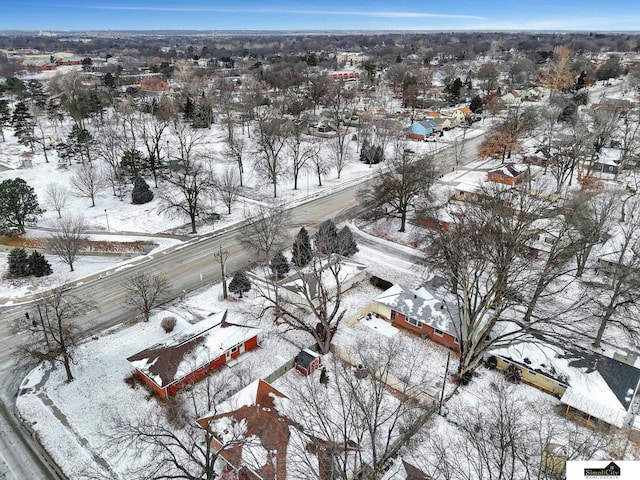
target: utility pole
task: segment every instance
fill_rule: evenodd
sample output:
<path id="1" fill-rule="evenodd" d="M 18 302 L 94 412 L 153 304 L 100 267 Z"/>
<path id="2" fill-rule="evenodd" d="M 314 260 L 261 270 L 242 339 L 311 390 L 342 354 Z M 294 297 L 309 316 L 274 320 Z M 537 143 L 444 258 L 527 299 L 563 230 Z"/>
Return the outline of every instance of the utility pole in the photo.
<path id="1" fill-rule="evenodd" d="M 227 286 L 225 272 L 225 263 L 228 257 L 229 253 L 227 250 L 223 250 L 220 244 L 218 252 L 214 252 L 214 256 L 219 259 L 220 263 L 222 279 L 223 293 L 223 299 L 227 299 L 228 295 L 227 290 Z"/>
<path id="2" fill-rule="evenodd" d="M 439 405 L 438 410 L 438 414 L 441 415 L 445 391 L 446 380 L 447 378 L 449 368 L 450 358 L 451 351 L 449 349 L 448 353 L 445 371 L 443 381 L 442 388 Z"/>

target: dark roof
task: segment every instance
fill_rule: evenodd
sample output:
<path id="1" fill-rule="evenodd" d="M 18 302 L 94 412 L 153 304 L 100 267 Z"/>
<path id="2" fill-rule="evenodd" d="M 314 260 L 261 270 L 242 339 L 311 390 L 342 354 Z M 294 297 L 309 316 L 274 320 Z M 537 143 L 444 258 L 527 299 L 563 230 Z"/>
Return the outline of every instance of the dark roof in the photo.
<path id="1" fill-rule="evenodd" d="M 579 348 L 575 348 L 569 349 L 565 347 L 566 353 L 564 357 L 569 359 L 569 365 L 573 367 L 582 369 L 587 373 L 597 371 L 605 381 L 622 406 L 628 411 L 631 405 L 632 400 L 640 381 L 640 369 L 615 359 L 590 351 Z"/>
<path id="2" fill-rule="evenodd" d="M 295 364 L 301 366 L 306 369 L 317 359 L 319 355 L 315 354 L 309 350 L 305 349 L 298 353 L 298 354 L 295 358 Z"/>

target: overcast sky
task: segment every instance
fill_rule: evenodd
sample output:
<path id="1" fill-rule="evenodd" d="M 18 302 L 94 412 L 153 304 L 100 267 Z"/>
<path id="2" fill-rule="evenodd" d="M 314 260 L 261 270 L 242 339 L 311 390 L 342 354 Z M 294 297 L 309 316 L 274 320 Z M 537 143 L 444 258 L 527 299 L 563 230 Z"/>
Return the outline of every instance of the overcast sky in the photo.
<path id="1" fill-rule="evenodd" d="M 0 30 L 26 29 L 31 30 L 139 30 L 156 29 L 219 30 L 576 30 L 599 31 L 640 31 L 640 0 L 442 0 L 438 1 L 322 0 L 172 0 L 52 0 L 44 1 L 0 0 Z"/>

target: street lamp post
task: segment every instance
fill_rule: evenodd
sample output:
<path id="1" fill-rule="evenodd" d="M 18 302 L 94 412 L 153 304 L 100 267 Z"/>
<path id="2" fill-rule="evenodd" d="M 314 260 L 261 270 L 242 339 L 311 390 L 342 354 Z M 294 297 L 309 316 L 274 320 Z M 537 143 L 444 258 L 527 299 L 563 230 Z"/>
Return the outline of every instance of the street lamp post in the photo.
<path id="1" fill-rule="evenodd" d="M 223 299 L 227 299 L 228 295 L 227 290 L 227 286 L 225 272 L 225 263 L 228 257 L 229 253 L 227 250 L 223 250 L 220 244 L 218 252 L 214 252 L 214 256 L 220 261 L 221 273 L 222 277 L 223 295 Z"/>
<path id="2" fill-rule="evenodd" d="M 110 231 L 110 229 L 108 217 L 107 209 L 104 209 L 106 221 L 107 229 L 107 231 Z"/>

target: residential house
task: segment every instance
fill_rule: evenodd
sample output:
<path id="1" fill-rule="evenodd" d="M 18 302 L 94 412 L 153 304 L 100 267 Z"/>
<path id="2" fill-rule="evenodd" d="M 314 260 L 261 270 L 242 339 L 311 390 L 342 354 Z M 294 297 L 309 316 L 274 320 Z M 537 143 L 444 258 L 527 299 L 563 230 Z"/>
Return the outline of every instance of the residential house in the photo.
<path id="1" fill-rule="evenodd" d="M 525 100 L 532 101 L 537 101 L 541 100 L 544 96 L 544 91 L 543 87 L 538 86 L 527 89 L 524 93 L 523 97 L 524 95 Z"/>
<path id="2" fill-rule="evenodd" d="M 451 112 L 451 116 L 453 120 L 453 124 L 457 126 L 469 121 L 473 116 L 473 114 L 468 105 L 457 109 L 456 109 Z"/>
<path id="3" fill-rule="evenodd" d="M 629 410 L 640 383 L 640 370 L 634 366 L 635 356 L 612 358 L 577 347 L 559 346 L 548 343 L 543 337 L 531 338 L 530 340 L 493 351 L 488 362 L 503 370 L 512 365 L 519 370 L 523 381 L 559 397 L 568 415 L 578 414 L 589 424 L 603 423 L 620 428 L 629 424 L 633 417 Z"/>
<path id="4" fill-rule="evenodd" d="M 487 180 L 491 182 L 501 183 L 506 185 L 513 186 L 520 182 L 522 180 L 528 177 L 528 169 L 520 165 L 513 163 L 506 163 L 495 169 L 491 170 L 487 173 Z"/>
<path id="5" fill-rule="evenodd" d="M 441 116 L 433 118 L 433 119 L 436 123 L 438 126 L 436 130 L 438 132 L 446 131 L 451 129 L 455 127 L 454 122 L 452 117 L 448 117 Z"/>
<path id="6" fill-rule="evenodd" d="M 140 82 L 139 87 L 140 90 L 154 92 L 161 92 L 168 91 L 170 87 L 168 81 L 161 77 L 151 76 L 153 77 L 143 77 Z"/>
<path id="7" fill-rule="evenodd" d="M 600 246 L 596 253 L 597 263 L 597 271 L 606 274 L 612 273 L 617 266 L 625 266 L 632 267 L 638 264 L 636 254 L 636 246 L 640 240 L 640 235 L 633 228 L 621 223 L 613 227 L 607 232 L 608 236 L 607 240 Z"/>
<path id="8" fill-rule="evenodd" d="M 521 94 L 514 90 L 512 90 L 506 94 L 501 97 L 507 107 L 514 107 L 519 106 L 522 102 L 522 98 Z"/>
<path id="9" fill-rule="evenodd" d="M 606 147 L 601 149 L 596 160 L 592 164 L 589 168 L 591 172 L 595 172 L 615 174 L 619 173 L 620 165 L 622 162 L 622 151 L 618 148 L 610 148 Z"/>
<path id="10" fill-rule="evenodd" d="M 455 350 L 459 350 L 458 334 L 455 327 L 455 323 L 458 318 L 457 308 L 448 304 L 437 298 L 425 288 L 413 289 L 397 284 L 391 287 L 374 299 L 373 310 L 379 315 L 391 321 L 394 326 L 406 329 L 420 335 L 425 339 L 429 338 L 435 342 Z"/>
<path id="11" fill-rule="evenodd" d="M 238 362 L 241 355 L 259 346 L 262 340 L 262 330 L 258 328 L 234 324 L 226 321 L 227 312 L 224 311 L 200 322 L 183 331 L 178 333 L 163 341 L 127 358 L 135 369 L 135 373 L 153 390 L 163 398 L 171 397 L 186 386 L 198 382 L 215 369 L 223 365 L 232 365 Z"/>
<path id="12" fill-rule="evenodd" d="M 218 407 L 215 411 L 199 419 L 198 424 L 212 433 L 211 445 L 219 454 L 219 458 L 226 464 L 220 477 L 249 480 L 296 480 L 302 478 L 313 478 L 328 479 L 332 467 L 330 454 L 336 451 L 355 450 L 357 446 L 354 442 L 337 445 L 317 437 L 305 430 L 289 413 L 290 400 L 281 392 L 271 385 L 262 380 L 256 380 L 240 391 Z M 294 465 L 290 463 L 290 458 L 298 458 Z M 226 445 L 233 440 L 233 446 Z"/>
<path id="13" fill-rule="evenodd" d="M 319 282 L 322 282 L 323 287 L 332 297 L 337 291 L 336 279 L 338 281 L 342 292 L 346 291 L 363 280 L 366 274 L 366 266 L 360 263 L 333 253 L 319 265 L 315 265 L 316 271 L 312 272 L 309 266 L 289 276 L 278 282 L 278 293 L 282 299 L 293 306 L 307 310 L 312 308 L 310 301 L 317 308 L 319 304 L 319 295 L 321 291 Z"/>
<path id="14" fill-rule="evenodd" d="M 429 136 L 439 131 L 440 126 L 433 118 L 429 118 L 418 122 L 415 122 L 411 125 L 405 129 L 406 135 L 408 139 L 417 140 L 425 140 Z"/>

